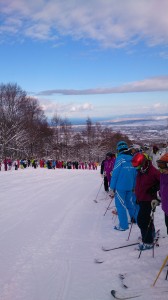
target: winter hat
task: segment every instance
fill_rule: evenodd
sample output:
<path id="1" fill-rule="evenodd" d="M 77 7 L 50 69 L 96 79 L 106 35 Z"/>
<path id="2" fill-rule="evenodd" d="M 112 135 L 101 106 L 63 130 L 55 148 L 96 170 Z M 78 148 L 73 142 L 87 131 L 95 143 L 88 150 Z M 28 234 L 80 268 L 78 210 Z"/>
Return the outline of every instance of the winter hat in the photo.
<path id="1" fill-rule="evenodd" d="M 111 157 L 112 159 L 113 153 L 111 152 L 107 152 L 106 157 Z"/>
<path id="2" fill-rule="evenodd" d="M 158 151 L 159 149 L 157 145 L 153 145 L 153 152 L 154 150 Z"/>
<path id="3" fill-rule="evenodd" d="M 121 141 L 117 143 L 117 147 L 116 147 L 118 152 L 122 153 L 120 152 L 127 150 L 128 150 L 128 146 L 126 142 L 125 141 Z"/>

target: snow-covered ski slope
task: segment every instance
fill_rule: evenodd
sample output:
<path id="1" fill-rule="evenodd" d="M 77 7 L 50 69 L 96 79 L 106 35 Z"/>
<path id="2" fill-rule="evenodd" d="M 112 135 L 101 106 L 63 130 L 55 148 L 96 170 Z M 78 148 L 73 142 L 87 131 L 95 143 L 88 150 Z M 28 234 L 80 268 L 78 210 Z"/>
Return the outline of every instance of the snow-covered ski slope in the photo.
<path id="1" fill-rule="evenodd" d="M 139 259 L 134 246 L 109 252 L 102 251 L 102 246 L 113 247 L 125 244 L 129 231 L 121 232 L 114 231 L 113 227 L 117 222 L 116 216 L 112 215 L 109 209 L 104 217 L 103 215 L 112 198 L 107 198 L 103 189 L 103 184 L 98 197 L 98 203 L 93 202 L 101 185 L 102 181 L 98 170 L 76 170 L 58 169 L 54 170 L 29 168 L 24 170 L 0 171 L 0 300 L 108 300 L 112 298 L 110 291 L 114 289 L 125 295 L 137 292 L 143 295 L 138 299 L 168 299 L 168 294 L 162 291 L 168 289 L 168 283 L 165 279 L 167 268 L 163 270 L 154 288 L 151 287 L 168 252 L 168 238 L 160 238 L 160 246 L 155 248 L 154 259 L 152 255 L 152 250 L 144 251 Z M 155 216 L 156 229 L 160 228 L 161 236 L 166 235 L 166 229 L 164 223 L 164 216 L 162 210 L 158 206 Z M 139 235 L 139 230 L 137 226 L 133 225 L 129 242 L 136 242 Z M 129 287 L 125 292 L 118 277 L 118 273 L 127 273 L 125 283 Z M 103 264 L 96 264 L 95 259 L 103 260 Z M 110 207 L 114 206 L 113 200 Z"/>

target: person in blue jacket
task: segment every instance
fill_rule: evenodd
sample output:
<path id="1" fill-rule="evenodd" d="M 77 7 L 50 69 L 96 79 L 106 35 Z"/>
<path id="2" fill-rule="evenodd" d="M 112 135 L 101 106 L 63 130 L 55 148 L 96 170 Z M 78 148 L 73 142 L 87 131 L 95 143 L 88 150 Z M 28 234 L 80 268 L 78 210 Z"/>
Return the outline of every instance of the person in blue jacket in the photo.
<path id="1" fill-rule="evenodd" d="M 110 194 L 115 197 L 115 203 L 117 210 L 119 222 L 119 225 L 115 226 L 114 229 L 122 231 L 129 229 L 128 213 L 132 221 L 136 222 L 137 214 L 135 202 L 134 190 L 136 178 L 136 171 L 131 162 L 133 157 L 130 150 L 128 148 L 128 144 L 124 141 L 120 141 L 117 145 L 117 155 L 110 184 Z"/>

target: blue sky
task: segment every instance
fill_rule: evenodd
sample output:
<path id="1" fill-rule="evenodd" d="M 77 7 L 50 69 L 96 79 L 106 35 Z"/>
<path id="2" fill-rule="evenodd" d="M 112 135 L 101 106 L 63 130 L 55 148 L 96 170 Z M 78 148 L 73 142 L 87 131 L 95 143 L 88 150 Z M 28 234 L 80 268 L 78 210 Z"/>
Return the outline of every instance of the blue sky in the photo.
<path id="1" fill-rule="evenodd" d="M 152 115 L 161 114 L 166 116 L 168 112 L 168 0 L 146 0 L 58 0 L 0 0 L 0 7 L 0 83 L 16 83 L 29 95 L 37 98 L 49 118 L 56 112 L 63 117 L 73 118 L 102 117 L 116 117 L 128 114 L 133 115 L 139 114 Z"/>

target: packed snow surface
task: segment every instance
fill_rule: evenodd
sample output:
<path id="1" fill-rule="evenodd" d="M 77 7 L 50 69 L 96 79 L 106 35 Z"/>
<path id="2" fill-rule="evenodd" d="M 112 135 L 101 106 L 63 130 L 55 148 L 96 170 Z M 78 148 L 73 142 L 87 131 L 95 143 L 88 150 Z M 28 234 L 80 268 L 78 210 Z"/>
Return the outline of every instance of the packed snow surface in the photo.
<path id="1" fill-rule="evenodd" d="M 118 220 L 111 212 L 115 207 L 115 203 L 104 192 L 100 170 L 75 170 L 59 169 L 53 170 L 28 168 L 23 170 L 0 171 L 0 300 L 108 300 L 112 299 L 110 292 L 114 288 L 123 296 L 139 294 L 139 299 L 168 299 L 168 281 L 165 280 L 167 267 L 163 269 L 154 288 L 152 285 L 168 253 L 168 239 L 166 235 L 166 228 L 164 222 L 164 214 L 159 206 L 155 214 L 155 223 L 156 229 L 160 229 L 160 246 L 154 248 L 154 258 L 152 250 L 143 251 L 138 260 L 139 253 L 134 246 L 108 252 L 102 251 L 102 246 L 114 247 L 132 242 L 136 242 L 140 233 L 138 227 L 134 224 L 128 241 L 129 230 L 122 232 L 115 231 L 113 227 L 117 224 Z M 125 282 L 129 289 L 124 289 L 118 276 L 121 273 L 126 275 Z M 104 263 L 95 263 L 95 258 Z M 110 203 L 110 210 L 106 210 Z M 97 199 L 98 203 L 93 202 Z"/>

